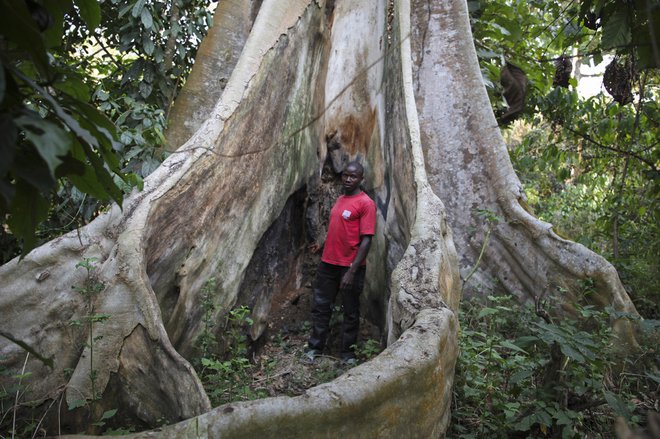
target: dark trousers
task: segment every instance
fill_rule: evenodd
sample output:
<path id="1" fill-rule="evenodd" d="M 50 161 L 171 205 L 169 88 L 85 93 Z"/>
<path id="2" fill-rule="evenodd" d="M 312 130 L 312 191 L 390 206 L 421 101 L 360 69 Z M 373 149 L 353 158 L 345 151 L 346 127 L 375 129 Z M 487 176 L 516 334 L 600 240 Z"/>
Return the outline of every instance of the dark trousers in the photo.
<path id="1" fill-rule="evenodd" d="M 333 306 L 337 295 L 340 289 L 340 281 L 349 268 L 321 262 L 317 270 L 314 288 L 312 312 L 312 333 L 308 342 L 309 348 L 321 351 L 324 348 L 329 331 L 329 327 Z M 343 316 L 341 346 L 342 357 L 353 356 L 353 346 L 357 343 L 359 324 L 359 298 L 364 285 L 365 267 L 361 266 L 355 274 L 352 286 L 348 289 L 342 290 L 342 308 Z"/>

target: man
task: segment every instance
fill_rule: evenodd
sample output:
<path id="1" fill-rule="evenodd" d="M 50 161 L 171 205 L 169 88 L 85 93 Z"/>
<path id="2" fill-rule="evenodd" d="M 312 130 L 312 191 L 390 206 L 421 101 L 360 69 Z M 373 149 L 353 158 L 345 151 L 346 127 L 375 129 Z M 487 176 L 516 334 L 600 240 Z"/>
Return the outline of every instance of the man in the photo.
<path id="1" fill-rule="evenodd" d="M 323 350 L 329 330 L 329 326 L 333 305 L 338 292 L 342 291 L 342 305 L 343 317 L 341 343 L 341 356 L 343 363 L 355 363 L 354 345 L 357 341 L 359 325 L 359 297 L 363 288 L 366 268 L 366 259 L 375 230 L 376 222 L 376 205 L 360 188 L 364 170 L 360 163 L 353 161 L 346 166 L 342 174 L 343 195 L 338 198 L 330 213 L 327 237 L 315 280 L 312 310 L 312 332 L 304 355 L 311 361 Z M 320 249 L 319 244 L 312 244 L 309 249 L 314 253 Z"/>

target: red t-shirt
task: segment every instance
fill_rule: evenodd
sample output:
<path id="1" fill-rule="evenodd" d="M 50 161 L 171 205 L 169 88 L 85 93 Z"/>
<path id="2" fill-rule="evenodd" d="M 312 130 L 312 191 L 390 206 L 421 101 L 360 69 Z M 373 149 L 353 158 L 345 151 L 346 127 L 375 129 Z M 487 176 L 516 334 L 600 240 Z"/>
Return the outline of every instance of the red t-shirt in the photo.
<path id="1" fill-rule="evenodd" d="M 361 236 L 375 234 L 376 220 L 376 205 L 363 191 L 358 194 L 350 196 L 346 195 L 340 196 L 331 210 L 327 236 L 321 260 L 330 264 L 342 266 L 350 266 L 357 254 Z M 362 266 L 367 263 L 363 261 Z"/>

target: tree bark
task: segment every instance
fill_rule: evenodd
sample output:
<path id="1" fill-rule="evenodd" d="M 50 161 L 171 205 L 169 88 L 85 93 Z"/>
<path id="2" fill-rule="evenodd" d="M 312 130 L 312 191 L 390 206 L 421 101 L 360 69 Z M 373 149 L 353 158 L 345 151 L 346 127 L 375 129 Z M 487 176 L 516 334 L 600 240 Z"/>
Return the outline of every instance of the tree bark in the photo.
<path id="1" fill-rule="evenodd" d="M 200 45 L 192 71 L 186 80 L 185 86 L 176 98 L 168 116 L 168 127 L 165 133 L 167 151 L 175 151 L 189 139 L 208 117 L 221 95 L 238 60 L 262 0 L 224 0 L 219 2 L 214 13 L 213 23 L 207 36 Z M 176 8 L 175 1 L 172 8 Z"/>
<path id="2" fill-rule="evenodd" d="M 179 22 L 180 16 L 180 10 L 176 0 L 170 1 L 170 10 L 169 27 L 171 32 L 168 36 L 165 47 L 164 54 L 164 58 L 163 63 L 164 71 L 169 71 L 173 66 L 173 62 L 174 56 L 176 52 L 176 39 L 177 35 L 172 31 L 174 24 Z"/>
<path id="3" fill-rule="evenodd" d="M 469 274 L 480 253 L 488 227 L 477 211 L 484 210 L 504 219 L 494 226 L 481 264 L 466 286 L 465 294 L 470 296 L 508 293 L 527 301 L 548 293 L 568 292 L 567 301 L 576 300 L 577 282 L 591 278 L 595 282 L 596 295 L 591 299 L 602 305 L 611 305 L 619 311 L 637 314 L 612 264 L 582 245 L 563 239 L 553 232 L 552 225 L 539 220 L 526 210 L 526 196 L 512 166 L 486 93 L 473 44 L 465 2 L 437 2 L 414 0 L 412 36 L 415 88 L 426 167 L 432 187 L 445 204 L 459 255 L 462 276 Z M 617 327 L 630 339 L 629 326 L 622 321 Z"/>

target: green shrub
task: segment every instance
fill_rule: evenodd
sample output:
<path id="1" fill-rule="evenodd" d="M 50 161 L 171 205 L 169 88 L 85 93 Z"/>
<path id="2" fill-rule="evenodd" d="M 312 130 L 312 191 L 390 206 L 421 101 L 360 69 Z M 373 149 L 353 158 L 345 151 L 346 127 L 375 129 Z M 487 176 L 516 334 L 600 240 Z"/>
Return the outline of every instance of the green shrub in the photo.
<path id="1" fill-rule="evenodd" d="M 518 306 L 510 296 L 490 297 L 487 304 L 471 301 L 463 303 L 461 317 L 460 357 L 457 364 L 454 391 L 453 419 L 447 436 L 454 438 L 575 437 L 611 437 L 615 416 L 623 416 L 629 423 L 639 424 L 646 407 L 652 408 L 658 392 L 657 357 L 657 341 L 657 325 L 648 321 L 647 339 L 640 350 L 632 354 L 624 354 L 616 348 L 615 336 L 611 330 L 611 318 L 616 317 L 612 311 L 598 311 L 591 307 L 578 307 L 579 319 L 565 318 L 550 324 L 542 320 L 531 306 Z"/>
<path id="2" fill-rule="evenodd" d="M 197 341 L 201 354 L 199 362 L 200 376 L 210 399 L 214 406 L 237 400 L 250 400 L 269 396 L 263 390 L 254 390 L 251 386 L 253 379 L 254 366 L 247 357 L 249 344 L 245 329 L 253 324 L 248 307 L 241 306 L 229 311 L 226 316 L 225 329 L 220 343 L 216 339 L 213 329 L 215 325 L 213 318 L 215 309 L 211 297 L 216 289 L 216 280 L 212 277 L 204 286 L 202 292 L 202 307 L 204 311 L 204 330 Z M 224 348 L 224 352 L 217 351 L 219 344 Z"/>

